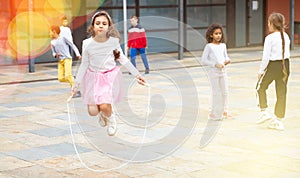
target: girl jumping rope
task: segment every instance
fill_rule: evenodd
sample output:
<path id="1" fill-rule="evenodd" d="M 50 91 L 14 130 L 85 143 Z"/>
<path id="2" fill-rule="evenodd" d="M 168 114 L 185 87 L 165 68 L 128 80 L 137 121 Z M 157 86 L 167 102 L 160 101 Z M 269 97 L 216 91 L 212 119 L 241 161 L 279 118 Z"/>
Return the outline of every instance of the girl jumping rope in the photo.
<path id="1" fill-rule="evenodd" d="M 83 101 L 87 106 L 89 115 L 94 116 L 98 116 L 100 125 L 104 127 L 107 125 L 107 131 L 108 135 L 113 136 L 117 130 L 117 125 L 116 118 L 112 112 L 112 104 L 120 101 L 122 94 L 122 73 L 116 63 L 116 59 L 131 72 L 136 78 L 139 84 L 145 84 L 145 80 L 127 58 L 123 53 L 119 43 L 120 39 L 119 33 L 114 27 L 112 19 L 106 11 L 101 11 L 95 13 L 91 20 L 91 24 L 88 28 L 88 31 L 92 37 L 83 42 L 84 47 L 82 55 L 82 61 L 78 71 L 72 93 L 75 94 L 78 90 L 80 84 L 82 85 Z"/>
<path id="2" fill-rule="evenodd" d="M 209 115 L 209 119 L 214 120 L 223 120 L 221 119 L 229 117 L 228 112 L 228 82 L 226 69 L 226 65 L 230 63 L 230 60 L 227 54 L 226 44 L 224 42 L 224 38 L 223 29 L 221 25 L 217 24 L 211 24 L 208 28 L 206 33 L 206 37 L 207 43 L 204 49 L 202 56 L 202 64 L 209 66 L 208 72 L 208 76 L 210 81 L 212 93 L 211 98 L 211 110 Z"/>
<path id="3" fill-rule="evenodd" d="M 264 44 L 263 55 L 260 67 L 258 74 L 258 78 L 257 91 L 259 99 L 259 106 L 261 111 L 261 115 L 257 122 L 259 124 L 271 119 L 271 121 L 268 128 L 280 130 L 284 130 L 283 119 L 284 121 L 286 106 L 286 101 L 287 83 L 290 71 L 289 68 L 290 46 L 290 40 L 288 35 L 284 32 L 285 24 L 285 20 L 283 15 L 279 13 L 272 13 L 268 19 L 268 26 L 270 33 L 265 39 Z M 275 81 L 276 96 L 277 100 L 275 106 L 274 113 L 277 118 L 273 118 L 271 114 L 267 110 L 267 100 L 266 91 L 274 79 Z"/>

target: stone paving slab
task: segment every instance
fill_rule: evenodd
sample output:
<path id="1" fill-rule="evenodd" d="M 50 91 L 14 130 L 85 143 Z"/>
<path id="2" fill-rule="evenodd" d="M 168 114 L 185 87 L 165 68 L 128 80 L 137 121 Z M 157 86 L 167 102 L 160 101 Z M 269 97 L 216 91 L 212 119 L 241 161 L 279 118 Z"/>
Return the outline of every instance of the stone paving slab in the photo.
<path id="1" fill-rule="evenodd" d="M 54 157 L 58 155 L 46 151 L 38 148 L 28 148 L 30 149 L 21 150 L 10 152 L 6 152 L 7 155 L 12 156 L 18 158 L 22 160 L 28 161 L 32 161 L 41 159 L 45 159 L 50 157 Z"/>
<path id="2" fill-rule="evenodd" d="M 63 129 L 61 129 L 53 127 L 47 127 L 49 128 L 45 128 L 36 130 L 31 130 L 28 132 L 38 135 L 48 137 L 55 137 L 62 136 L 66 135 L 70 133 L 70 131 Z"/>
<path id="3" fill-rule="evenodd" d="M 15 169 L 15 171 L 14 172 L 8 171 L 3 171 L 3 175 L 5 175 L 4 177 L 8 176 L 17 177 L 33 177 L 44 178 L 48 178 L 54 175 L 56 176 L 54 177 L 73 177 L 69 174 L 63 173 L 58 171 L 55 169 L 45 167 L 41 165 L 33 165 L 35 166 L 20 167 L 22 168 Z"/>
<path id="4" fill-rule="evenodd" d="M 1 114 L 6 117 L 15 117 L 22 116 L 30 114 L 30 112 L 22 111 L 10 110 L 12 111 L 6 111 L 5 113 Z"/>
<path id="5" fill-rule="evenodd" d="M 32 161 L 39 160 L 61 156 L 67 156 L 65 155 L 75 154 L 75 152 L 74 148 L 72 144 L 65 143 L 61 143 L 61 144 L 50 145 L 39 147 L 35 147 L 22 150 L 15 151 L 11 152 L 6 152 L 5 154 L 9 155 L 7 156 L 11 156 L 27 161 Z M 77 151 L 80 153 L 90 151 L 89 149 L 83 147 L 77 146 Z"/>

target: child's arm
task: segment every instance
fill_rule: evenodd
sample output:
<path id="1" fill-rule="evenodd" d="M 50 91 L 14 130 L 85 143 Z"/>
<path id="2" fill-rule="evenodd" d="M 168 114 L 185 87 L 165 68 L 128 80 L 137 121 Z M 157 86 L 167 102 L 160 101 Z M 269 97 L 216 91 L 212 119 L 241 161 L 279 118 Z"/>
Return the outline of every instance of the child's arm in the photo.
<path id="1" fill-rule="evenodd" d="M 75 87 L 79 87 L 79 83 L 80 84 L 89 65 L 89 61 L 88 54 L 87 50 L 84 50 L 82 56 L 82 60 L 77 73 L 76 76 L 76 78 L 74 84 Z"/>
<path id="2" fill-rule="evenodd" d="M 65 40 L 65 41 L 72 49 L 75 53 L 79 60 L 80 58 L 81 60 L 81 56 L 78 49 L 75 44 L 70 41 L 65 37 L 62 38 Z"/>
<path id="3" fill-rule="evenodd" d="M 120 62 L 132 75 L 138 77 L 136 76 L 140 76 L 140 74 L 138 70 L 134 67 L 130 61 L 126 58 L 126 62 L 124 59 L 123 60 L 119 60 Z M 122 53 L 120 58 L 123 58 L 122 55 Z M 125 56 L 124 53 L 123 56 Z"/>
<path id="4" fill-rule="evenodd" d="M 51 48 L 53 57 L 55 58 L 59 58 L 59 53 L 57 53 L 54 46 L 52 45 L 54 44 L 51 44 Z"/>
<path id="5" fill-rule="evenodd" d="M 227 65 L 231 63 L 231 61 L 230 60 L 226 60 L 224 63 L 224 65 Z"/>
<path id="6" fill-rule="evenodd" d="M 119 48 L 115 49 L 120 52 L 119 54 L 119 58 L 115 60 L 118 60 L 132 75 L 136 76 L 140 75 L 139 71 L 135 68 L 124 54 L 120 46 L 117 47 Z"/>
<path id="7" fill-rule="evenodd" d="M 145 86 L 150 87 L 150 85 L 146 82 L 145 78 L 140 75 L 136 77 L 138 83 Z"/>
<path id="8" fill-rule="evenodd" d="M 210 53 L 212 52 L 208 44 L 207 44 L 204 49 L 202 54 L 201 61 L 202 64 L 205 65 L 213 67 L 217 67 L 216 66 L 217 63 L 214 61 L 209 60 L 209 53 Z"/>
<path id="9" fill-rule="evenodd" d="M 141 39 L 143 43 L 145 46 L 146 49 L 147 47 L 147 40 L 146 33 L 144 27 L 143 29 L 142 27 L 143 31 L 139 33 L 141 33 Z"/>
<path id="10" fill-rule="evenodd" d="M 146 81 L 144 77 L 141 76 L 139 72 L 132 64 L 124 54 L 120 46 L 119 46 L 117 50 L 119 51 L 119 56 L 118 56 L 119 58 L 117 59 L 130 73 L 135 76 L 139 84 L 146 86 L 150 86 L 149 85 Z M 113 52 L 116 53 L 116 50 Z"/>
<path id="11" fill-rule="evenodd" d="M 263 51 L 263 55 L 262 60 L 260 66 L 259 72 L 257 73 L 262 74 L 263 74 L 265 70 L 266 69 L 269 62 L 269 60 L 271 53 L 271 46 L 270 41 L 268 37 L 268 35 L 265 39 Z"/>

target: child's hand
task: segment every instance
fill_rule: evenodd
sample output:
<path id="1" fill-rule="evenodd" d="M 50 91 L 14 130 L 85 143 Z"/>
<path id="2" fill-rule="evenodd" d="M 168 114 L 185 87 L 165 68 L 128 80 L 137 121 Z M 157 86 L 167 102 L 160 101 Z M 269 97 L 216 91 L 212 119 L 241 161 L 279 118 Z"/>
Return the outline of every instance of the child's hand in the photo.
<path id="1" fill-rule="evenodd" d="M 78 60 L 81 60 L 83 58 L 81 56 L 77 56 Z"/>
<path id="2" fill-rule="evenodd" d="M 55 56 L 55 58 L 59 58 L 60 54 L 58 52 Z"/>
<path id="3" fill-rule="evenodd" d="M 218 64 L 220 63 L 216 64 L 215 63 L 215 67 L 220 69 L 224 68 L 224 64 Z"/>
<path id="4" fill-rule="evenodd" d="M 224 65 L 226 65 L 232 62 L 229 60 L 225 60 Z"/>
<path id="5" fill-rule="evenodd" d="M 75 85 L 73 85 L 71 89 L 70 95 L 67 100 L 68 104 L 70 102 L 73 97 L 78 91 L 78 89 L 79 85 L 77 84 Z"/>
<path id="6" fill-rule="evenodd" d="M 71 95 L 74 95 L 78 92 L 79 84 L 74 84 L 71 89 Z"/>
<path id="7" fill-rule="evenodd" d="M 145 78 L 144 78 L 141 76 L 137 76 L 137 78 L 136 78 L 139 84 L 144 86 L 148 86 L 150 85 L 146 82 Z"/>
<path id="8" fill-rule="evenodd" d="M 258 80 L 260 80 L 263 74 L 258 74 Z"/>

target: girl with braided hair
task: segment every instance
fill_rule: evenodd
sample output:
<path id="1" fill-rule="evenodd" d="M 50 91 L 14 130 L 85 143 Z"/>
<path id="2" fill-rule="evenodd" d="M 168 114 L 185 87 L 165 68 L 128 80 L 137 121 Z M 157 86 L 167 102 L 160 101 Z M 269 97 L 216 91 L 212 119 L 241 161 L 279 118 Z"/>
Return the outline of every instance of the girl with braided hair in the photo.
<path id="1" fill-rule="evenodd" d="M 272 13 L 268 19 L 268 26 L 270 33 L 265 39 L 264 44 L 263 55 L 259 70 L 258 77 L 259 81 L 256 89 L 258 94 L 259 100 L 259 106 L 261 110 L 261 115 L 257 122 L 259 124 L 264 122 L 270 119 L 269 128 L 279 130 L 284 130 L 284 126 L 283 121 L 285 116 L 286 106 L 286 102 L 287 84 L 290 71 L 289 69 L 290 61 L 289 63 L 290 51 L 290 40 L 288 35 L 284 32 L 285 26 L 285 21 L 284 16 L 280 13 Z M 276 102 L 274 110 L 274 118 L 267 110 L 267 98 L 266 91 L 268 87 L 275 79 L 276 98 Z"/>

